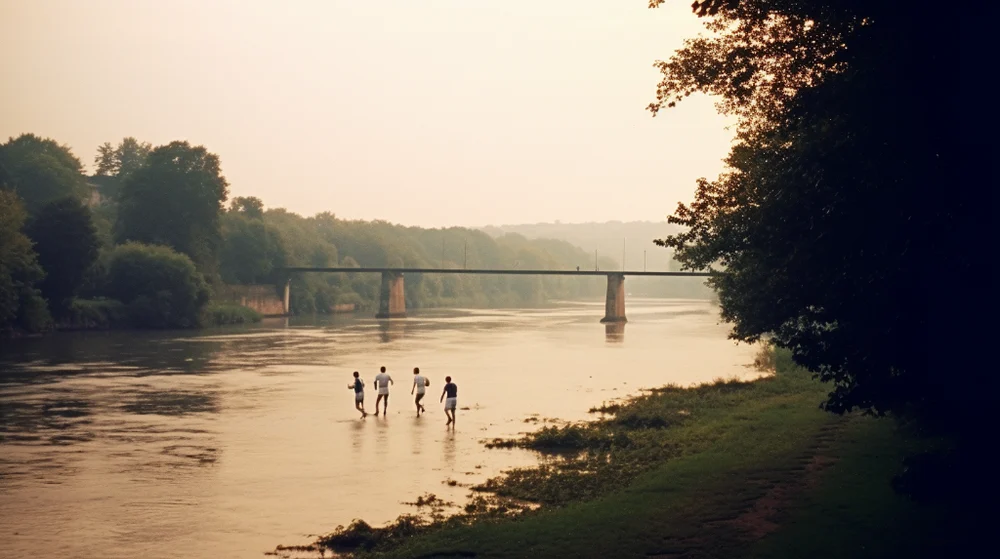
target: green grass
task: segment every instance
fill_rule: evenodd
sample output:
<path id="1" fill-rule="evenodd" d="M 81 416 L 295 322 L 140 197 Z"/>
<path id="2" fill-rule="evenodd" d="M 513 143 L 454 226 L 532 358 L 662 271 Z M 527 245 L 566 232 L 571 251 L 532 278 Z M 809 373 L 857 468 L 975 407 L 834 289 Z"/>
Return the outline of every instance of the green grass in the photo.
<path id="1" fill-rule="evenodd" d="M 608 410 L 614 413 L 595 422 L 548 429 L 515 441 L 495 441 L 499 445 L 569 452 L 553 464 L 515 470 L 484 484 L 499 500 L 482 499 L 468 513 L 443 521 L 427 522 L 408 516 L 384 529 L 365 526 L 363 535 L 344 528 L 319 542 L 343 549 L 335 543 L 352 542 L 358 556 L 394 558 L 441 557 L 865 557 L 920 556 L 933 533 L 938 549 L 947 549 L 948 540 L 940 538 L 945 515 L 942 509 L 918 505 L 893 492 L 889 483 L 905 456 L 930 444 L 898 431 L 893 420 L 828 414 L 817 408 L 827 390 L 779 354 L 769 361 L 778 369 L 775 376 L 750 383 L 728 381 L 690 389 L 667 387 Z M 544 507 L 531 511 L 516 507 L 496 512 L 505 497 L 538 501 Z"/>
<path id="2" fill-rule="evenodd" d="M 241 324 L 255 323 L 261 321 L 262 317 L 258 312 L 252 309 L 241 305 L 229 303 L 213 303 L 208 304 L 203 310 L 201 314 L 200 323 L 203 326 L 217 326 Z"/>

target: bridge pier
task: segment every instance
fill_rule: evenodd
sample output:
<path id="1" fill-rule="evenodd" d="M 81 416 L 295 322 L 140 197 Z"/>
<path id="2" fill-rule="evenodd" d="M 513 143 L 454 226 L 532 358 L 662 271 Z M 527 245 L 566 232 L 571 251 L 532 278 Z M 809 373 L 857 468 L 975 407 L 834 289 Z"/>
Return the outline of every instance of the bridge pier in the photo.
<path id="1" fill-rule="evenodd" d="M 625 296 L 624 285 L 625 275 L 621 273 L 607 275 L 608 284 L 607 282 L 606 306 L 605 317 L 600 321 L 603 323 L 623 323 L 627 322 L 625 314 Z"/>
<path id="2" fill-rule="evenodd" d="M 403 274 L 399 272 L 391 271 L 383 271 L 380 292 L 379 310 L 375 317 L 380 319 L 397 318 L 402 318 L 406 316 L 404 283 Z"/>

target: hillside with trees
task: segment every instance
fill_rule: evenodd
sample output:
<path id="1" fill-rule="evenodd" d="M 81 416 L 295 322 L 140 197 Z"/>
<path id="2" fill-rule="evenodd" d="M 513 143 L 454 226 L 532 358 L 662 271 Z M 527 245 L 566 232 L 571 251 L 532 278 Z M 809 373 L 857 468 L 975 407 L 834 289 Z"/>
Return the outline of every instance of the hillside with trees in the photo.
<path id="1" fill-rule="evenodd" d="M 267 208 L 262 200 L 252 197 L 231 198 L 219 156 L 182 140 L 157 147 L 130 137 L 97 147 L 95 176 L 84 176 L 82 164 L 69 147 L 28 133 L 0 145 L 0 210 L 4 216 L 0 242 L 3 265 L 0 271 L 0 331 L 35 332 L 60 327 L 190 327 L 230 315 L 241 321 L 244 315 L 213 309 L 212 297 L 230 285 L 271 285 L 278 291 L 291 279 L 292 313 L 327 313 L 342 305 L 372 310 L 377 304 L 381 278 L 374 274 L 285 274 L 288 266 L 335 267 L 402 267 L 574 269 L 592 260 L 586 251 L 568 242 L 509 233 L 494 236 L 469 228 L 425 229 L 375 221 L 342 220 L 327 211 L 308 218 L 280 208 Z M 532 306 L 556 299 L 602 296 L 605 288 L 602 278 L 494 276 L 441 276 L 412 274 L 406 280 L 407 307 L 464 306 Z M 614 260 L 602 256 L 601 269 L 613 269 Z"/>
<path id="2" fill-rule="evenodd" d="M 673 250 L 655 245 L 652 240 L 682 231 L 678 226 L 667 222 L 636 221 L 632 222 L 609 221 L 598 223 L 546 223 L 488 226 L 480 228 L 494 237 L 512 233 L 531 239 L 554 239 L 567 242 L 583 250 L 586 258 L 580 269 L 622 270 L 681 271 L 683 266 L 673 258 Z M 714 299 L 715 295 L 702 278 L 652 278 L 632 277 L 627 280 L 628 292 L 638 296 L 675 297 Z"/>

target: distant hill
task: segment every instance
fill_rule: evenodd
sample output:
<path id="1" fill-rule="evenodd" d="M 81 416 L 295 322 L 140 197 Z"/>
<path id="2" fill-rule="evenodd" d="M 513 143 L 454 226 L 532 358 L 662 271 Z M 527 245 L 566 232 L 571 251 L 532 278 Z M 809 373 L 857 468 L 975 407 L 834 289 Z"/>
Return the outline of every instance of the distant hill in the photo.
<path id="1" fill-rule="evenodd" d="M 654 245 L 652 241 L 679 231 L 680 227 L 664 222 L 637 221 L 631 222 L 610 221 L 601 223 L 547 223 L 489 226 L 478 228 L 494 237 L 515 233 L 530 239 L 543 238 L 563 240 L 581 248 L 591 256 L 590 262 L 581 263 L 581 269 L 594 269 L 594 252 L 601 261 L 613 261 L 616 269 L 622 269 L 623 249 L 625 266 L 627 270 L 680 271 L 680 265 L 673 260 L 671 250 Z M 700 279 L 630 278 L 627 290 L 637 295 L 713 298 L 714 294 Z M 601 269 L 608 268 L 606 262 Z"/>

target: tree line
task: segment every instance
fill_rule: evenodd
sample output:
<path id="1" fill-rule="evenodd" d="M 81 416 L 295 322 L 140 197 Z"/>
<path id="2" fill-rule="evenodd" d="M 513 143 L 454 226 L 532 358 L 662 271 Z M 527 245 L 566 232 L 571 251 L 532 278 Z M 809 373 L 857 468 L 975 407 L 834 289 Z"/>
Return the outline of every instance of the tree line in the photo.
<path id="1" fill-rule="evenodd" d="M 589 266 L 593 258 L 567 242 L 509 234 L 495 238 L 483 232 L 464 228 L 423 229 L 376 221 L 342 220 L 327 211 L 308 218 L 280 208 L 268 209 L 258 197 L 229 197 L 229 183 L 223 175 L 219 156 L 182 140 L 155 147 L 131 137 L 97 147 L 94 176 L 86 176 L 83 165 L 67 145 L 26 133 L 0 146 L 0 330 L 35 332 L 56 326 L 81 327 L 125 325 L 136 327 L 192 327 L 204 322 L 214 294 L 228 284 L 268 284 L 280 289 L 291 280 L 292 313 L 327 313 L 346 303 L 365 310 L 376 307 L 381 279 L 373 274 L 286 274 L 288 266 L 339 267 L 449 267 L 569 269 Z M 551 299 L 601 295 L 605 286 L 598 278 L 412 275 L 405 284 L 408 308 L 450 305 L 513 306 L 536 305 Z M 615 263 L 605 259 L 600 266 L 610 270 Z"/>

